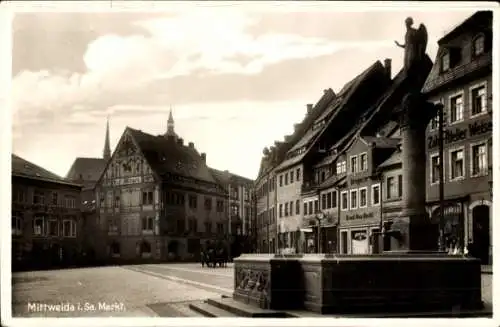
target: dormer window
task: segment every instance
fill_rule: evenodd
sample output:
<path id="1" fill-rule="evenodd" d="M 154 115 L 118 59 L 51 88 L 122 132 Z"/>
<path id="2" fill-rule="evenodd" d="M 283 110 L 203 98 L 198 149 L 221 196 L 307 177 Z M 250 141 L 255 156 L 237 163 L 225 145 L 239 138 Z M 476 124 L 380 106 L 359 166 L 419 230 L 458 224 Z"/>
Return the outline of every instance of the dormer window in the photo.
<path id="1" fill-rule="evenodd" d="M 441 69 L 442 72 L 448 71 L 450 68 L 450 53 L 447 51 L 442 55 L 440 59 Z"/>
<path id="2" fill-rule="evenodd" d="M 484 53 L 485 47 L 485 38 L 483 34 L 481 34 L 474 39 L 473 44 L 473 53 L 475 57 L 480 55 Z"/>

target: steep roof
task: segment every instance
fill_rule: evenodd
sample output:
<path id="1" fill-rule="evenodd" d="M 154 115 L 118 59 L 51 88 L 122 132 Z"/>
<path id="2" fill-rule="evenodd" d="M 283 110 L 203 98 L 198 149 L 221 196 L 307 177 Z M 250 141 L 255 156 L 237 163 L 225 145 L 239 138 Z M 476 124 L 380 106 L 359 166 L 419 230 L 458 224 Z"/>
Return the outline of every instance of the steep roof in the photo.
<path id="1" fill-rule="evenodd" d="M 228 171 L 221 171 L 213 168 L 209 168 L 209 169 L 216 181 L 220 184 L 226 184 L 231 182 L 235 182 L 238 184 L 252 184 L 254 181 L 248 178 L 238 175 L 232 173 Z"/>
<path id="2" fill-rule="evenodd" d="M 216 184 L 217 183 L 202 157 L 194 147 L 186 146 L 179 144 L 175 138 L 170 138 L 163 136 L 156 136 L 128 127 L 127 129 L 139 147 L 145 158 L 152 170 L 156 172 L 159 176 L 163 176 L 168 173 L 176 174 L 181 176 L 195 179 Z"/>
<path id="3" fill-rule="evenodd" d="M 21 177 L 38 180 L 49 182 L 64 184 L 75 186 L 80 186 L 80 185 L 72 183 L 64 178 L 53 173 L 33 163 L 14 154 L 13 153 L 11 157 L 12 163 L 12 176 Z"/>
<path id="4" fill-rule="evenodd" d="M 395 151 L 392 155 L 378 166 L 377 169 L 383 169 L 394 165 L 401 164 L 402 162 L 402 158 L 401 156 L 402 152 L 400 151 Z"/>
<path id="5" fill-rule="evenodd" d="M 92 181 L 96 182 L 99 178 L 106 166 L 106 161 L 102 158 L 91 158 L 77 157 L 70 168 L 65 177 L 69 180 L 75 180 Z"/>
<path id="6" fill-rule="evenodd" d="M 372 136 L 363 136 L 362 138 L 365 142 L 369 144 L 373 144 L 375 148 L 395 148 L 401 143 L 401 139 L 399 138 L 380 137 Z"/>
<path id="7" fill-rule="evenodd" d="M 301 161 L 305 157 L 316 141 L 323 133 L 337 116 L 342 112 L 348 110 L 346 103 L 351 99 L 358 88 L 361 84 L 370 74 L 379 69 L 384 69 L 380 61 L 377 61 L 345 85 L 335 99 L 316 120 L 316 122 L 326 119 L 327 120 L 323 126 L 314 130 L 309 130 L 304 136 L 290 151 L 298 149 L 302 147 L 307 147 L 306 151 L 302 154 L 288 159 L 282 162 L 278 167 L 279 170 L 295 164 Z"/>

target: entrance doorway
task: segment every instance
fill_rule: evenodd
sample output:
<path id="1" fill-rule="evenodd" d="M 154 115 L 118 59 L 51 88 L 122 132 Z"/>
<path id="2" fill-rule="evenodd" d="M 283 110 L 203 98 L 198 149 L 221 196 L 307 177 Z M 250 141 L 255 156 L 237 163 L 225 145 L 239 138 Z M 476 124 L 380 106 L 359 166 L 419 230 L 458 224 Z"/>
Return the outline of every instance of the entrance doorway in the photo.
<path id="1" fill-rule="evenodd" d="M 472 212 L 473 228 L 473 250 L 471 255 L 480 259 L 482 264 L 489 264 L 489 260 L 490 254 L 489 255 L 490 243 L 490 211 L 488 205 L 480 205 L 473 208 Z"/>
<path id="2" fill-rule="evenodd" d="M 352 231 L 351 234 L 351 242 L 352 254 L 368 254 L 369 252 L 369 241 L 368 237 L 367 232 L 366 230 L 359 230 L 357 231 Z"/>

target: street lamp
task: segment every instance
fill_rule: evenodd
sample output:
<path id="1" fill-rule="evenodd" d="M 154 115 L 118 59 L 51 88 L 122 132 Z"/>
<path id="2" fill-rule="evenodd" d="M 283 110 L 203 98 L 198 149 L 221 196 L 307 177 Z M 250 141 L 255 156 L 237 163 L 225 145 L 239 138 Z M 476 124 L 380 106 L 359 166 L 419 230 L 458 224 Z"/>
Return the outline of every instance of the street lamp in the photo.
<path id="1" fill-rule="evenodd" d="M 320 250 L 321 245 L 320 240 L 321 226 L 322 220 L 323 220 L 325 216 L 323 212 L 319 212 L 315 217 L 315 218 L 317 221 L 317 227 L 318 225 L 317 232 L 317 245 L 318 253 L 321 253 L 321 248 Z"/>

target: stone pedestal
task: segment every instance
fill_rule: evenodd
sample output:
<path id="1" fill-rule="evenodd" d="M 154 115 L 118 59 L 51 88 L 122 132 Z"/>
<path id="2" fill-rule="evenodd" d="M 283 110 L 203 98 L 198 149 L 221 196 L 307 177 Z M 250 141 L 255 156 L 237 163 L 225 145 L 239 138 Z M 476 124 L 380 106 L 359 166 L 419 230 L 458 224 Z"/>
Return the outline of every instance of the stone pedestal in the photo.
<path id="1" fill-rule="evenodd" d="M 425 312 L 428 316 L 469 312 L 481 312 L 483 305 L 481 298 L 481 266 L 479 260 L 462 256 L 452 256 L 445 254 L 433 254 L 418 252 L 408 253 L 386 253 L 379 255 L 323 255 L 319 254 L 288 256 L 274 256 L 245 255 L 235 259 L 235 289 L 233 297 L 235 302 L 266 310 L 286 310 L 289 314 L 296 310 L 306 310 L 322 314 L 353 315 L 373 314 L 406 313 Z M 239 305 L 233 304 L 225 307 L 231 311 L 235 311 Z"/>
<path id="2" fill-rule="evenodd" d="M 431 223 L 426 210 L 426 170 L 427 164 L 426 155 L 425 132 L 428 124 L 437 111 L 434 105 L 425 101 L 419 93 L 409 93 L 404 97 L 399 114 L 402 138 L 403 196 L 403 209 L 399 218 L 395 220 L 392 228 L 397 231 L 395 239 L 391 241 L 392 249 L 415 251 L 437 251 L 438 230 Z"/>

